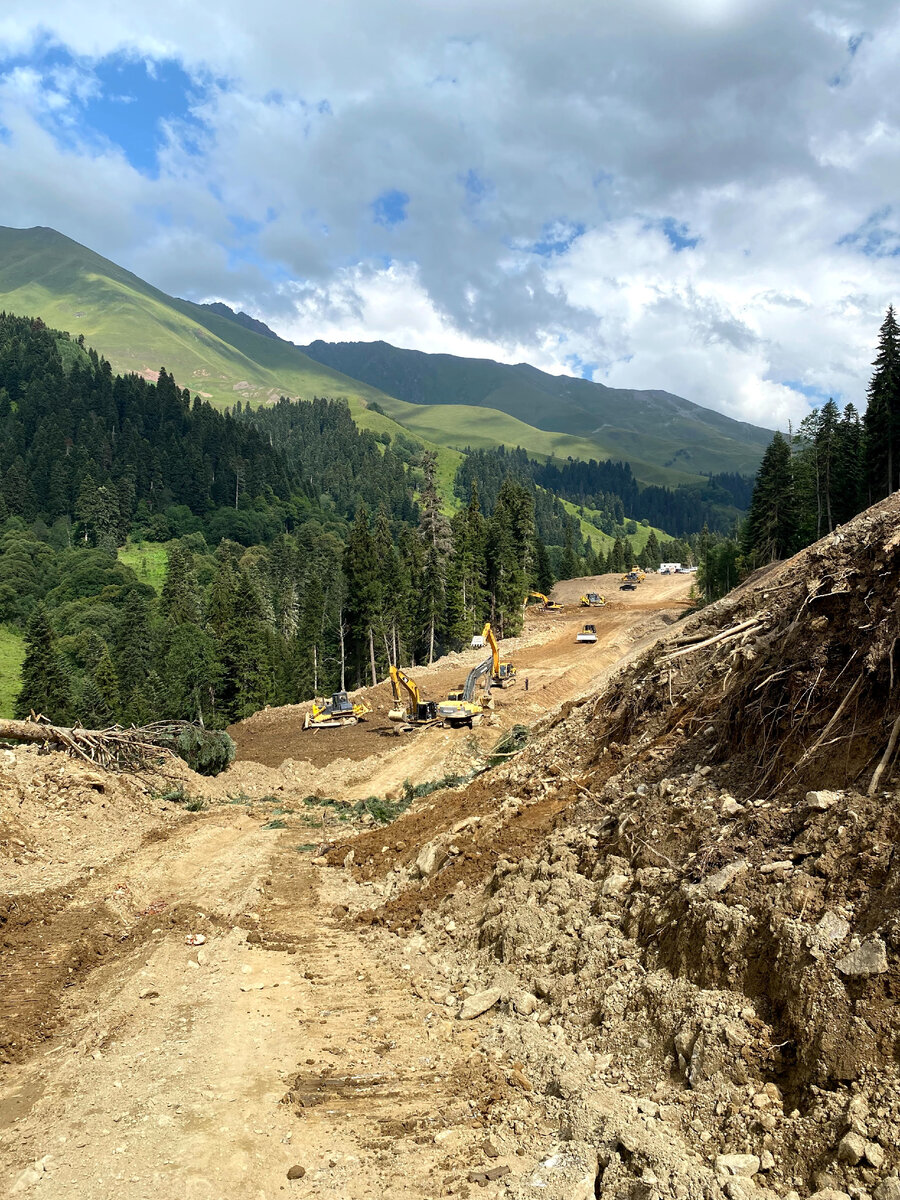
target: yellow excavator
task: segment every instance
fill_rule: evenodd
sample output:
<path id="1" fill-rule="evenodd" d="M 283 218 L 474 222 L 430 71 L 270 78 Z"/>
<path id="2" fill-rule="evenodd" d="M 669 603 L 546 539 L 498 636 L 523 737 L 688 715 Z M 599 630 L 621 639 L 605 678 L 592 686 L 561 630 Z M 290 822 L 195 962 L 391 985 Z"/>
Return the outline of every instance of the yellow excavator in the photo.
<path id="1" fill-rule="evenodd" d="M 417 684 L 403 670 L 392 665 L 390 669 L 390 675 L 394 704 L 387 714 L 391 722 L 402 723 L 404 728 L 423 727 L 433 724 L 438 719 L 436 702 L 423 700 Z"/>
<path id="2" fill-rule="evenodd" d="M 334 728 L 356 724 L 373 710 L 365 701 L 351 702 L 346 691 L 334 692 L 330 701 L 320 704 L 318 700 L 314 700 L 311 712 L 307 712 L 304 721 L 304 729 Z"/>
<path id="3" fill-rule="evenodd" d="M 491 626 L 489 622 L 484 625 L 481 635 L 474 635 L 470 643 L 473 648 L 480 648 L 486 645 L 490 647 L 492 654 L 492 685 L 503 688 L 510 686 L 516 682 L 516 668 L 511 662 L 500 662 L 499 647 Z"/>
<path id="4" fill-rule="evenodd" d="M 605 597 L 595 592 L 590 592 L 581 596 L 580 603 L 582 607 L 600 607 L 605 606 L 607 602 Z"/>
<path id="5" fill-rule="evenodd" d="M 490 697 L 490 675 L 494 661 L 493 653 L 471 670 L 461 690 L 449 693 L 447 700 L 438 704 L 437 713 L 442 722 L 456 728 L 467 726 L 471 729 L 476 724 L 481 722 L 483 710 L 494 705 Z M 485 679 L 487 687 L 481 701 L 476 700 L 476 689 L 480 679 Z"/>
<path id="6" fill-rule="evenodd" d="M 541 611 L 551 613 L 560 613 L 563 609 L 563 605 L 550 599 L 542 593 L 534 592 L 530 592 L 526 595 L 525 602 L 524 602 L 527 607 L 528 600 L 533 598 L 542 601 L 542 606 Z"/>

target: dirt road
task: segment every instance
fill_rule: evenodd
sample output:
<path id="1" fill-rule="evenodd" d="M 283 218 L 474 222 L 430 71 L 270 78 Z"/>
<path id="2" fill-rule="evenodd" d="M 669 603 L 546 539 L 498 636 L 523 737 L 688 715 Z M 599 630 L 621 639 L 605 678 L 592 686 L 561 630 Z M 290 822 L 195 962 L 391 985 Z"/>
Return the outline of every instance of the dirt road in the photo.
<path id="1" fill-rule="evenodd" d="M 0 1059 L 0 1189 L 52 1198 L 245 1199 L 293 1194 L 345 1200 L 477 1193 L 490 1198 L 551 1170 L 559 1134 L 520 1067 L 500 1046 L 481 1047 L 488 1017 L 460 1021 L 459 1010 L 471 989 L 423 936 L 402 938 L 353 916 L 378 904 L 378 883 L 325 867 L 319 842 L 333 838 L 327 817 L 291 805 L 315 784 L 340 801 L 389 792 L 407 779 L 436 778 L 476 760 L 514 723 L 532 724 L 556 705 L 593 687 L 625 656 L 650 640 L 685 601 L 689 580 L 650 578 L 637 593 L 615 593 L 609 579 L 572 581 L 571 591 L 607 590 L 613 599 L 608 609 L 530 617 L 525 638 L 502 648 L 518 665 L 521 686 L 498 695 L 494 724 L 469 733 L 432 730 L 400 738 L 378 732 L 387 721 L 317 735 L 299 733 L 298 708 L 261 713 L 235 730 L 242 760 L 210 787 L 211 808 L 176 820 L 164 802 L 117 854 L 105 849 L 86 870 L 80 843 L 71 862 L 33 812 L 42 790 L 32 782 L 3 815 L 15 830 L 13 867 L 3 878 Z M 415 675 L 428 696 L 444 695 L 479 657 L 474 650 Z M 576 646 L 575 633 L 585 619 L 598 624 L 598 645 Z M 401 851 L 388 826 L 366 838 Z M 118 815 L 115 787 L 107 789 L 106 828 Z M 484 786 L 460 807 L 496 804 Z M 467 879 L 475 881 L 481 852 L 474 850 Z M 22 751 L 34 779 L 36 758 Z M 39 890 L 43 871 L 55 886 Z"/>

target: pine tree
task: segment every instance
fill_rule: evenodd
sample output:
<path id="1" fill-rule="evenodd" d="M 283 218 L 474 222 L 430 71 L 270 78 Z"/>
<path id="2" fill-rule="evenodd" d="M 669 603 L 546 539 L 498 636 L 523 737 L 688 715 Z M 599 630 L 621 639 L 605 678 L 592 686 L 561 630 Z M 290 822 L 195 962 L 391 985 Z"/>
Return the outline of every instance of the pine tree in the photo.
<path id="1" fill-rule="evenodd" d="M 534 580 L 535 590 L 544 594 L 549 595 L 556 581 L 546 544 L 537 536 L 535 542 L 534 567 Z"/>
<path id="2" fill-rule="evenodd" d="M 744 551 L 753 561 L 759 564 L 787 557 L 798 549 L 799 527 L 790 446 L 781 433 L 777 432 L 765 453 L 757 476 L 750 508 L 744 528 Z"/>
<path id="3" fill-rule="evenodd" d="M 146 681 L 154 660 L 154 642 L 150 626 L 149 605 L 146 597 L 133 588 L 127 595 L 122 608 L 118 633 L 115 644 L 115 666 L 121 696 L 126 698 L 139 689 L 146 695 Z M 139 723 L 139 719 L 129 714 L 126 719 Z"/>
<path id="4" fill-rule="evenodd" d="M 71 679 L 61 655 L 57 651 L 55 638 L 45 607 L 40 603 L 35 609 L 28 623 L 25 638 L 25 655 L 21 672 L 21 687 L 15 704 L 14 713 L 17 719 L 27 719 L 32 711 L 57 724 L 65 724 L 71 714 L 72 690 Z"/>
<path id="5" fill-rule="evenodd" d="M 199 591 L 193 565 L 193 556 L 186 547 L 176 543 L 169 549 L 167 557 L 167 571 L 160 598 L 163 611 L 167 620 L 174 625 L 185 623 L 197 624 L 199 620 Z"/>
<path id="6" fill-rule="evenodd" d="M 374 638 L 374 630 L 380 606 L 380 587 L 377 560 L 366 507 L 362 505 L 358 510 L 344 551 L 344 571 L 347 581 L 347 616 L 357 670 L 357 679 L 361 684 L 363 676 L 363 664 L 368 660 L 373 686 L 377 684 Z"/>
<path id="7" fill-rule="evenodd" d="M 119 684 L 112 658 L 105 642 L 101 642 L 101 648 L 98 656 L 88 671 L 82 693 L 82 709 L 80 716 L 83 723 L 93 728 L 105 728 L 118 720 L 120 705 Z"/>
<path id="8" fill-rule="evenodd" d="M 864 419 L 866 472 L 870 503 L 891 493 L 896 489 L 898 464 L 897 457 L 900 428 L 900 332 L 892 304 L 888 309 L 879 332 L 878 349 L 873 365 L 875 369 L 868 387 L 868 403 Z"/>
<path id="9" fill-rule="evenodd" d="M 164 663 L 164 685 L 162 702 L 167 718 L 196 721 L 201 724 L 217 726 L 226 722 L 228 714 L 216 705 L 222 670 L 216 644 L 212 637 L 199 626 L 185 622 L 170 628 Z"/>
<path id="10" fill-rule="evenodd" d="M 436 454 L 426 452 L 423 456 L 424 481 L 421 493 L 422 513 L 418 532 L 424 548 L 422 588 L 420 597 L 421 611 L 427 649 L 427 661 L 429 665 L 434 661 L 437 635 L 446 606 L 448 567 L 453 545 L 450 525 L 442 513 L 436 485 Z"/>

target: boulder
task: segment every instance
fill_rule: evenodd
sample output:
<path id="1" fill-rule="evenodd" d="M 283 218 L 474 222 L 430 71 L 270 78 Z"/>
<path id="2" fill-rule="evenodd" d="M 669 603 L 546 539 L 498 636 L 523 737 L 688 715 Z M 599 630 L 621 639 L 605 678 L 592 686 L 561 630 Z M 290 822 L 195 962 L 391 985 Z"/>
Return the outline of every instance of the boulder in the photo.
<path id="1" fill-rule="evenodd" d="M 421 848 L 415 862 L 416 871 L 421 878 L 427 879 L 437 872 L 447 860 L 448 852 L 445 847 L 434 842 L 430 842 Z"/>
<path id="2" fill-rule="evenodd" d="M 864 978 L 885 973 L 888 969 L 887 953 L 884 944 L 878 937 L 869 939 L 856 950 L 846 955 L 835 964 L 838 971 L 847 976 Z"/>
<path id="3" fill-rule="evenodd" d="M 729 1176 L 751 1177 L 760 1171 L 760 1163 L 759 1156 L 748 1154 L 726 1154 L 715 1157 L 715 1169 L 717 1174 Z"/>
<path id="4" fill-rule="evenodd" d="M 501 998 L 502 993 L 500 988 L 491 988 L 469 997 L 464 1000 L 459 1013 L 459 1020 L 469 1020 L 479 1016 L 497 1004 Z"/>

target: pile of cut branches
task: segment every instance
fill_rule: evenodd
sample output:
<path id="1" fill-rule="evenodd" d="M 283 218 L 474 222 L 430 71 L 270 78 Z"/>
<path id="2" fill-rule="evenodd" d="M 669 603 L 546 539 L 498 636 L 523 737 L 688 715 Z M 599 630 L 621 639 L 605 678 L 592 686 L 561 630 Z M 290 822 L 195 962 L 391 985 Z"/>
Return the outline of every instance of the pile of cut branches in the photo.
<path id="1" fill-rule="evenodd" d="M 158 722 L 146 726 L 125 728 L 117 725 L 101 730 L 55 726 L 39 715 L 34 714 L 28 721 L 0 720 L 0 740 L 29 743 L 63 751 L 89 764 L 115 771 L 137 771 L 160 767 L 170 755 L 181 757 L 194 769 L 204 774 L 216 774 L 234 759 L 234 744 L 228 735 L 220 731 L 210 731 L 186 721 Z"/>

